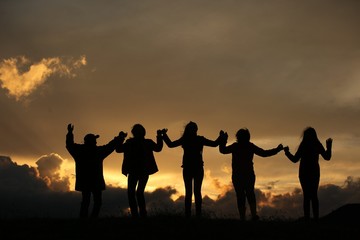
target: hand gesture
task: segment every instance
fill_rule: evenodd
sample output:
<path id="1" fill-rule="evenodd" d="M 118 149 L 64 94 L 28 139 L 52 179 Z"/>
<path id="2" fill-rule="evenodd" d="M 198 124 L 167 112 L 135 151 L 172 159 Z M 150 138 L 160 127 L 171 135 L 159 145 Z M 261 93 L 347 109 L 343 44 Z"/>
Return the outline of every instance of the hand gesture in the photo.
<path id="1" fill-rule="evenodd" d="M 68 123 L 67 129 L 69 133 L 72 133 L 74 128 L 74 126 L 70 123 L 69 125 Z"/>
<path id="2" fill-rule="evenodd" d="M 287 146 L 283 148 L 285 152 L 289 152 L 289 147 Z"/>
<path id="3" fill-rule="evenodd" d="M 157 130 L 157 137 L 161 137 L 162 135 L 162 130 L 158 129 L 160 130 Z"/>
<path id="4" fill-rule="evenodd" d="M 326 141 L 326 145 L 328 149 L 329 148 L 332 146 L 333 139 L 332 138 L 328 138 Z"/>

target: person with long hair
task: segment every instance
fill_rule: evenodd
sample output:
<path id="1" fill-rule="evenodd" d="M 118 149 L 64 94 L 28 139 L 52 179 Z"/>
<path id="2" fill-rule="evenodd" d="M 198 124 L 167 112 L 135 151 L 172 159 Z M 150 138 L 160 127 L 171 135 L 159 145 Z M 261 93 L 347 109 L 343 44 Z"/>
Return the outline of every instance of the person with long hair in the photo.
<path id="1" fill-rule="evenodd" d="M 303 137 L 294 156 L 290 151 L 288 146 L 284 147 L 284 152 L 288 159 L 294 163 L 300 162 L 299 167 L 299 171 L 298 175 L 303 193 L 303 204 L 304 220 L 310 220 L 310 204 L 312 207 L 313 217 L 316 221 L 319 217 L 319 207 L 318 190 L 320 178 L 320 174 L 319 155 L 321 155 L 323 159 L 329 161 L 332 155 L 332 145 L 333 139 L 329 137 L 326 141 L 326 150 L 318 138 L 316 131 L 313 127 L 307 127 L 303 132 Z"/>
<path id="2" fill-rule="evenodd" d="M 135 218 L 141 217 L 143 218 L 147 217 L 147 212 L 144 192 L 150 175 L 158 172 L 158 167 L 154 156 L 154 152 L 160 152 L 163 147 L 163 141 L 161 135 L 161 130 L 157 131 L 156 143 L 151 139 L 145 138 L 146 134 L 146 129 L 140 124 L 134 124 L 131 131 L 133 137 L 126 140 L 124 144 L 123 140 L 116 148 L 116 152 L 124 154 L 122 166 L 122 172 L 127 178 L 127 192 L 129 205 L 132 217 Z M 127 136 L 127 133 L 121 132 L 120 136 Z"/>
<path id="3" fill-rule="evenodd" d="M 283 150 L 283 145 L 279 144 L 276 148 L 265 150 L 259 147 L 250 141 L 250 131 L 246 128 L 242 128 L 236 132 L 236 142 L 228 146 L 226 146 L 228 136 L 226 132 L 222 137 L 219 150 L 222 154 L 232 154 L 232 181 L 237 199 L 237 205 L 241 221 L 246 219 L 246 199 L 247 199 L 252 217 L 254 221 L 258 220 L 256 201 L 255 192 L 254 190 L 256 177 L 253 165 L 253 158 L 255 154 L 262 157 L 269 157 L 274 155 Z"/>
<path id="4" fill-rule="evenodd" d="M 211 140 L 204 137 L 205 136 L 198 135 L 198 126 L 195 122 L 191 121 L 186 124 L 182 136 L 178 139 L 174 141 L 170 140 L 167 134 L 167 129 L 162 130 L 163 139 L 166 144 L 169 148 L 174 148 L 180 146 L 183 148 L 183 154 L 182 163 L 181 167 L 183 168 L 183 179 L 185 187 L 185 217 L 191 217 L 192 195 L 194 194 L 195 202 L 195 211 L 197 217 L 201 217 L 202 213 L 202 195 L 201 191 L 204 175 L 204 171 L 203 150 L 204 146 L 215 147 L 219 145 L 220 136 L 215 140 Z M 222 131 L 220 131 L 221 136 Z"/>

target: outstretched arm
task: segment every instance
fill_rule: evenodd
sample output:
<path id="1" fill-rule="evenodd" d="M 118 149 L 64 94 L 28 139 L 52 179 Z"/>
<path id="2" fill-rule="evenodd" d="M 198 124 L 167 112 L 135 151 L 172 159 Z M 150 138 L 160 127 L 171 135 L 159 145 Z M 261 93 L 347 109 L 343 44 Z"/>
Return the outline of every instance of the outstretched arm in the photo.
<path id="1" fill-rule="evenodd" d="M 300 159 L 299 155 L 298 154 L 292 155 L 294 154 L 290 153 L 289 148 L 287 145 L 285 148 L 284 146 L 284 150 L 285 154 L 289 160 L 295 163 L 299 161 Z"/>
<path id="2" fill-rule="evenodd" d="M 283 146 L 284 145 L 280 144 L 275 148 L 267 150 L 261 149 L 263 148 L 257 147 L 255 144 L 254 147 L 255 147 L 254 152 L 255 154 L 260 156 L 263 157 L 269 157 L 275 155 L 282 150 L 283 150 Z"/>
<path id="3" fill-rule="evenodd" d="M 220 143 L 225 133 L 222 129 L 219 133 L 219 135 L 217 139 L 213 141 L 214 140 L 210 140 L 204 137 L 203 138 L 203 142 L 204 146 L 216 147 L 219 146 Z"/>
<path id="4" fill-rule="evenodd" d="M 167 134 L 168 129 L 163 129 L 161 130 L 163 139 L 166 144 L 169 148 L 172 148 L 177 147 L 181 145 L 181 143 L 180 139 L 173 141 L 171 141 Z"/>

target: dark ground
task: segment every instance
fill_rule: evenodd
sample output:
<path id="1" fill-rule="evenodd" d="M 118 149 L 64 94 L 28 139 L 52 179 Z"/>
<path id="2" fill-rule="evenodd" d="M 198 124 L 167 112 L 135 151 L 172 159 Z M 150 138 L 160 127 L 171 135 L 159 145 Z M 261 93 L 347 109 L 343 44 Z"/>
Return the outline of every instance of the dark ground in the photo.
<path id="1" fill-rule="evenodd" d="M 34 239 L 38 240 L 43 239 L 126 239 L 132 240 L 137 239 L 225 239 L 285 239 L 289 240 L 296 239 L 306 240 L 315 239 L 321 240 L 332 239 L 337 239 L 341 240 L 350 239 L 360 240 L 359 203 L 355 206 L 345 206 L 320 219 L 319 221 L 306 222 L 299 220 L 290 221 L 288 220 L 261 220 L 256 222 L 248 221 L 244 222 L 234 219 L 185 219 L 182 217 L 159 216 L 136 220 L 129 218 L 102 218 L 94 220 L 69 219 L 0 219 L 0 239 Z"/>

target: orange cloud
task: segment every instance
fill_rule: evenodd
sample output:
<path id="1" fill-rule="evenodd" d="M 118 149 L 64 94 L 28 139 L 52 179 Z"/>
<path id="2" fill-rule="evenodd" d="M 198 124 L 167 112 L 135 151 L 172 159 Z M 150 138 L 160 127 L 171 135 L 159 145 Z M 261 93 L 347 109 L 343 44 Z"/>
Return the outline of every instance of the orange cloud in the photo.
<path id="1" fill-rule="evenodd" d="M 82 56 L 76 60 L 65 60 L 58 57 L 50 58 L 43 58 L 41 61 L 33 63 L 24 56 L 6 59 L 0 62 L 0 86 L 8 91 L 8 95 L 15 98 L 18 101 L 28 96 L 47 80 L 52 74 L 59 74 L 62 76 L 67 76 L 74 77 L 73 70 L 81 67 L 87 64 L 86 57 Z"/>

